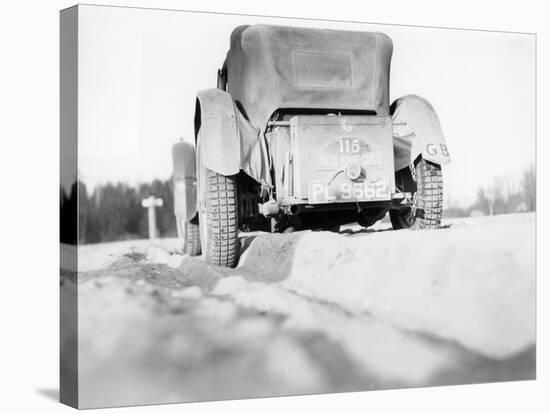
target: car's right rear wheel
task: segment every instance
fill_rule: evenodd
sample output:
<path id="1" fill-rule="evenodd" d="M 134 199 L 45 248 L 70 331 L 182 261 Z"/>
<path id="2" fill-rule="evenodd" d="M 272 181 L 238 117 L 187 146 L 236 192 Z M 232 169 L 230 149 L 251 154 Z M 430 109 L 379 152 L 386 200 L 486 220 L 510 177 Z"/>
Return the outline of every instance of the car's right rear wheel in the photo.
<path id="1" fill-rule="evenodd" d="M 413 206 L 389 211 L 393 229 L 435 229 L 439 227 L 441 223 L 443 208 L 443 184 L 441 166 L 437 164 L 430 162 L 420 157 L 412 167 L 405 168 L 396 172 L 396 184 L 399 190 L 411 193 L 413 197 Z"/>

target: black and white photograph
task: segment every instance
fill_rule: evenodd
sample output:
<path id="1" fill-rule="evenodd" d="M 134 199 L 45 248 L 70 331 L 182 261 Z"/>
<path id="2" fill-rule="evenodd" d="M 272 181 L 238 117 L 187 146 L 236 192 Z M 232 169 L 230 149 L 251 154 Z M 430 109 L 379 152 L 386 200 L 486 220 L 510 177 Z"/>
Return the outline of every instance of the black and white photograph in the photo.
<path id="1" fill-rule="evenodd" d="M 527 33 L 267 16 L 91 5 L 77 5 L 60 11 L 60 193 L 61 402 L 80 409 L 241 399 L 535 380 L 537 368 L 536 255 L 537 209 L 536 34 Z"/>

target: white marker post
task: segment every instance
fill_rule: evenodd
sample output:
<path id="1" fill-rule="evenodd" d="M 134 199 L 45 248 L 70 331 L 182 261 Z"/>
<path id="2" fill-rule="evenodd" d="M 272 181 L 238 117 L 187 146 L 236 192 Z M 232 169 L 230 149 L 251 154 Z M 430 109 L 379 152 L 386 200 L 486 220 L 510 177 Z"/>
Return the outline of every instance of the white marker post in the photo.
<path id="1" fill-rule="evenodd" d="M 142 200 L 142 206 L 148 209 L 148 221 L 149 239 L 156 239 L 156 217 L 155 208 L 163 206 L 163 200 L 159 198 L 155 198 L 154 196 L 150 196 L 147 198 Z"/>

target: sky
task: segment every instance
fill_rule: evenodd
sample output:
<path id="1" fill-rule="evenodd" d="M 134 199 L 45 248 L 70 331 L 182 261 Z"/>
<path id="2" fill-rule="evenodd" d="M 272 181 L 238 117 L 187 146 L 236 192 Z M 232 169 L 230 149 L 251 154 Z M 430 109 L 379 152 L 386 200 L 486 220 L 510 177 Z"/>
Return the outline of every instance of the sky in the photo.
<path id="1" fill-rule="evenodd" d="M 392 37 L 394 48 L 390 79 L 390 101 L 411 93 L 427 98 L 437 111 L 453 162 L 443 169 L 446 200 L 465 205 L 473 201 L 478 188 L 489 185 L 496 176 L 517 177 L 523 169 L 535 162 L 536 127 L 535 120 L 535 36 L 523 34 L 428 28 L 241 16 L 93 6 L 79 6 L 78 136 L 79 176 L 90 189 L 101 183 L 122 181 L 131 184 L 169 178 L 171 174 L 171 145 L 180 139 L 193 142 L 193 122 L 196 91 L 216 86 L 217 70 L 222 64 L 229 46 L 229 35 L 236 26 L 243 24 L 265 24 L 383 32 Z"/>

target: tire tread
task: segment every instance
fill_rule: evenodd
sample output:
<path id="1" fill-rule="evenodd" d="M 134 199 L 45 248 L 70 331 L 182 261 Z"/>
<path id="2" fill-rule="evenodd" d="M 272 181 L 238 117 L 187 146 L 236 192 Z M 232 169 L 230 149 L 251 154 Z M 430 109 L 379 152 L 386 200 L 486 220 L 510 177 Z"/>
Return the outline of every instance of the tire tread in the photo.
<path id="1" fill-rule="evenodd" d="M 415 220 L 414 227 L 420 229 L 436 229 L 441 225 L 443 197 L 443 183 L 441 167 L 438 165 L 422 159 L 418 163 L 416 168 L 418 203 L 417 207 L 424 210 L 424 218 Z"/>
<path id="2" fill-rule="evenodd" d="M 200 228 L 197 223 L 189 222 L 182 223 L 185 227 L 184 234 L 185 234 L 184 243 L 184 252 L 190 256 L 198 256 L 202 254 L 200 235 Z"/>
<path id="3" fill-rule="evenodd" d="M 440 228 L 443 210 L 443 180 L 441 166 L 420 158 L 415 167 L 416 177 L 416 197 L 417 208 L 423 210 L 424 214 L 420 217 L 415 217 L 413 223 L 412 210 L 409 210 L 404 214 L 397 210 L 390 210 L 390 218 L 394 229 L 402 229 L 406 228 L 417 229 L 435 229 Z"/>
<path id="4" fill-rule="evenodd" d="M 224 176 L 212 171 L 208 171 L 207 176 L 207 186 L 208 188 L 206 200 L 208 237 L 208 249 L 207 253 L 209 261 L 214 265 L 226 267 L 235 267 L 237 264 L 239 247 L 238 232 L 238 213 L 236 208 L 237 192 L 236 180 L 234 176 Z"/>

